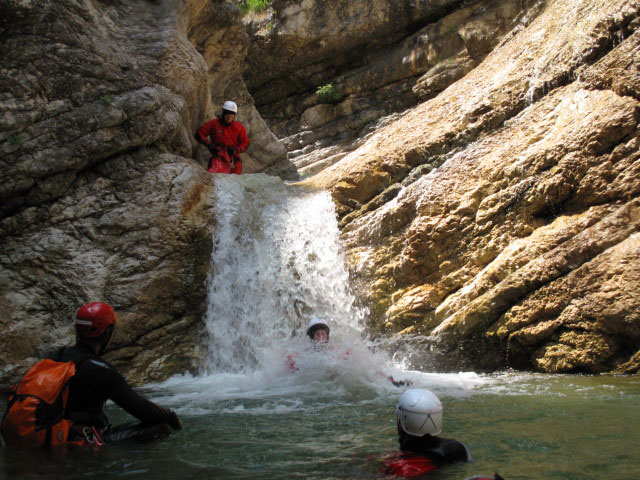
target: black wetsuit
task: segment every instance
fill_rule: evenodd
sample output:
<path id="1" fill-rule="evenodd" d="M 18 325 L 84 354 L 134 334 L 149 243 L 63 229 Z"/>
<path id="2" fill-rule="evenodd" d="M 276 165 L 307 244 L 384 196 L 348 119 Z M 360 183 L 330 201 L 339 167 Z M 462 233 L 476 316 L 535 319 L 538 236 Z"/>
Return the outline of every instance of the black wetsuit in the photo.
<path id="1" fill-rule="evenodd" d="M 473 459 L 471 454 L 465 445 L 454 439 L 450 439 L 433 436 L 428 434 L 421 437 L 412 436 L 402 432 L 399 439 L 400 443 L 400 449 L 404 452 L 411 452 L 425 456 L 433 460 L 436 464 L 441 465 L 448 463 L 459 462 L 471 462 Z"/>
<path id="2" fill-rule="evenodd" d="M 97 430 L 103 432 L 103 439 L 109 443 L 140 435 L 149 437 L 149 428 L 158 425 L 170 425 L 174 428 L 179 428 L 179 420 L 173 411 L 155 404 L 137 393 L 114 367 L 93 352 L 92 347 L 77 343 L 75 346 L 62 348 L 53 354 L 51 358 L 61 362 L 73 361 L 76 366 L 76 372 L 69 385 L 69 397 L 64 416 L 79 426 L 93 427 Z M 104 412 L 105 403 L 108 398 L 140 421 L 111 428 Z M 163 429 L 165 434 L 172 430 L 168 427 Z"/>

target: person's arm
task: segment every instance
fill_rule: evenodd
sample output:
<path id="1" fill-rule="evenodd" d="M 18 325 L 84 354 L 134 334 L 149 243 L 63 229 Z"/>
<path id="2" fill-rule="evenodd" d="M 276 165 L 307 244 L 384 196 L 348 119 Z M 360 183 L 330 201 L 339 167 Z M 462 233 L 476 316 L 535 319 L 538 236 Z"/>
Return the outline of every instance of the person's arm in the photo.
<path id="1" fill-rule="evenodd" d="M 250 142 L 246 132 L 246 130 L 244 126 L 240 124 L 241 129 L 240 127 L 238 134 L 237 141 L 237 153 L 242 153 L 246 151 L 248 147 Z"/>
<path id="2" fill-rule="evenodd" d="M 290 370 L 295 371 L 299 370 L 295 362 L 293 354 L 289 354 L 286 358 L 286 365 Z"/>
<path id="3" fill-rule="evenodd" d="M 393 384 L 394 386 L 399 387 L 405 386 L 409 386 L 413 383 L 409 380 L 397 380 L 391 375 L 387 375 L 384 371 L 380 370 L 377 372 L 380 377 L 383 377 Z"/>
<path id="4" fill-rule="evenodd" d="M 140 420 L 144 424 L 152 425 L 159 424 L 168 424 L 175 429 L 181 429 L 181 423 L 176 413 L 172 410 L 158 405 L 148 400 L 134 390 L 119 372 L 105 362 L 97 360 L 89 360 L 83 367 L 92 369 L 93 387 L 126 411 L 126 412 Z"/>
<path id="5" fill-rule="evenodd" d="M 209 138 L 212 131 L 214 127 L 214 120 L 210 120 L 199 127 L 195 135 L 196 140 L 200 143 L 206 146 L 211 150 L 212 143 Z"/>

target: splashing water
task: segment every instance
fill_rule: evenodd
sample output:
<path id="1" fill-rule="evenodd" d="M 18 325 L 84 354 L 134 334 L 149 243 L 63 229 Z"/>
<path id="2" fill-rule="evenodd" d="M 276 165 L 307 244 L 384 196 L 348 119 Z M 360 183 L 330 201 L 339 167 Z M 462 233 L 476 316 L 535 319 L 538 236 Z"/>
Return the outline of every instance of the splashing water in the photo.
<path id="1" fill-rule="evenodd" d="M 286 186 L 279 180 L 260 175 L 242 177 L 218 176 L 215 183 L 216 223 L 208 289 L 208 304 L 206 323 L 209 333 L 209 354 L 206 372 L 248 372 L 268 366 L 275 350 L 279 353 L 303 337 L 307 322 L 317 316 L 329 319 L 333 337 L 355 339 L 360 337 L 366 311 L 357 306 L 355 297 L 349 291 L 348 275 L 339 246 L 334 207 L 328 192 L 310 192 Z"/>

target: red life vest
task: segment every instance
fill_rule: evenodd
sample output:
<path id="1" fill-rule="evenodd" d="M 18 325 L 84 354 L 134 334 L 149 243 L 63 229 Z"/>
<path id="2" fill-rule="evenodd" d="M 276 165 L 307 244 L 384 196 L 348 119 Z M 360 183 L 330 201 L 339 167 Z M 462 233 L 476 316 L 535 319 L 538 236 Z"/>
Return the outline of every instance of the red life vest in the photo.
<path id="1" fill-rule="evenodd" d="M 410 478 L 425 474 L 437 468 L 436 463 L 427 457 L 410 452 L 398 452 L 390 455 L 384 459 L 383 468 L 384 473 L 394 475 L 400 477 Z"/>

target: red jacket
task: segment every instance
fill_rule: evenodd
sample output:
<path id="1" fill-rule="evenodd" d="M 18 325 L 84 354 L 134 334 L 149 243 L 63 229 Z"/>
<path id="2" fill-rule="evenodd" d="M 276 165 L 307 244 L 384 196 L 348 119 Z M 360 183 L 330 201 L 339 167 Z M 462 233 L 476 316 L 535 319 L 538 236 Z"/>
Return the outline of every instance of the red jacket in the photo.
<path id="1" fill-rule="evenodd" d="M 230 124 L 226 126 L 216 117 L 200 126 L 196 134 L 198 141 L 206 145 L 210 145 L 212 143 L 217 146 L 228 147 L 236 147 L 238 153 L 245 152 L 249 145 L 249 140 L 247 136 L 245 127 L 240 122 L 234 121 Z"/>
<path id="2" fill-rule="evenodd" d="M 383 468 L 383 473 L 400 477 L 411 478 L 425 474 L 437 468 L 437 464 L 432 460 L 427 457 L 411 452 L 399 452 L 388 456 L 384 459 Z"/>

